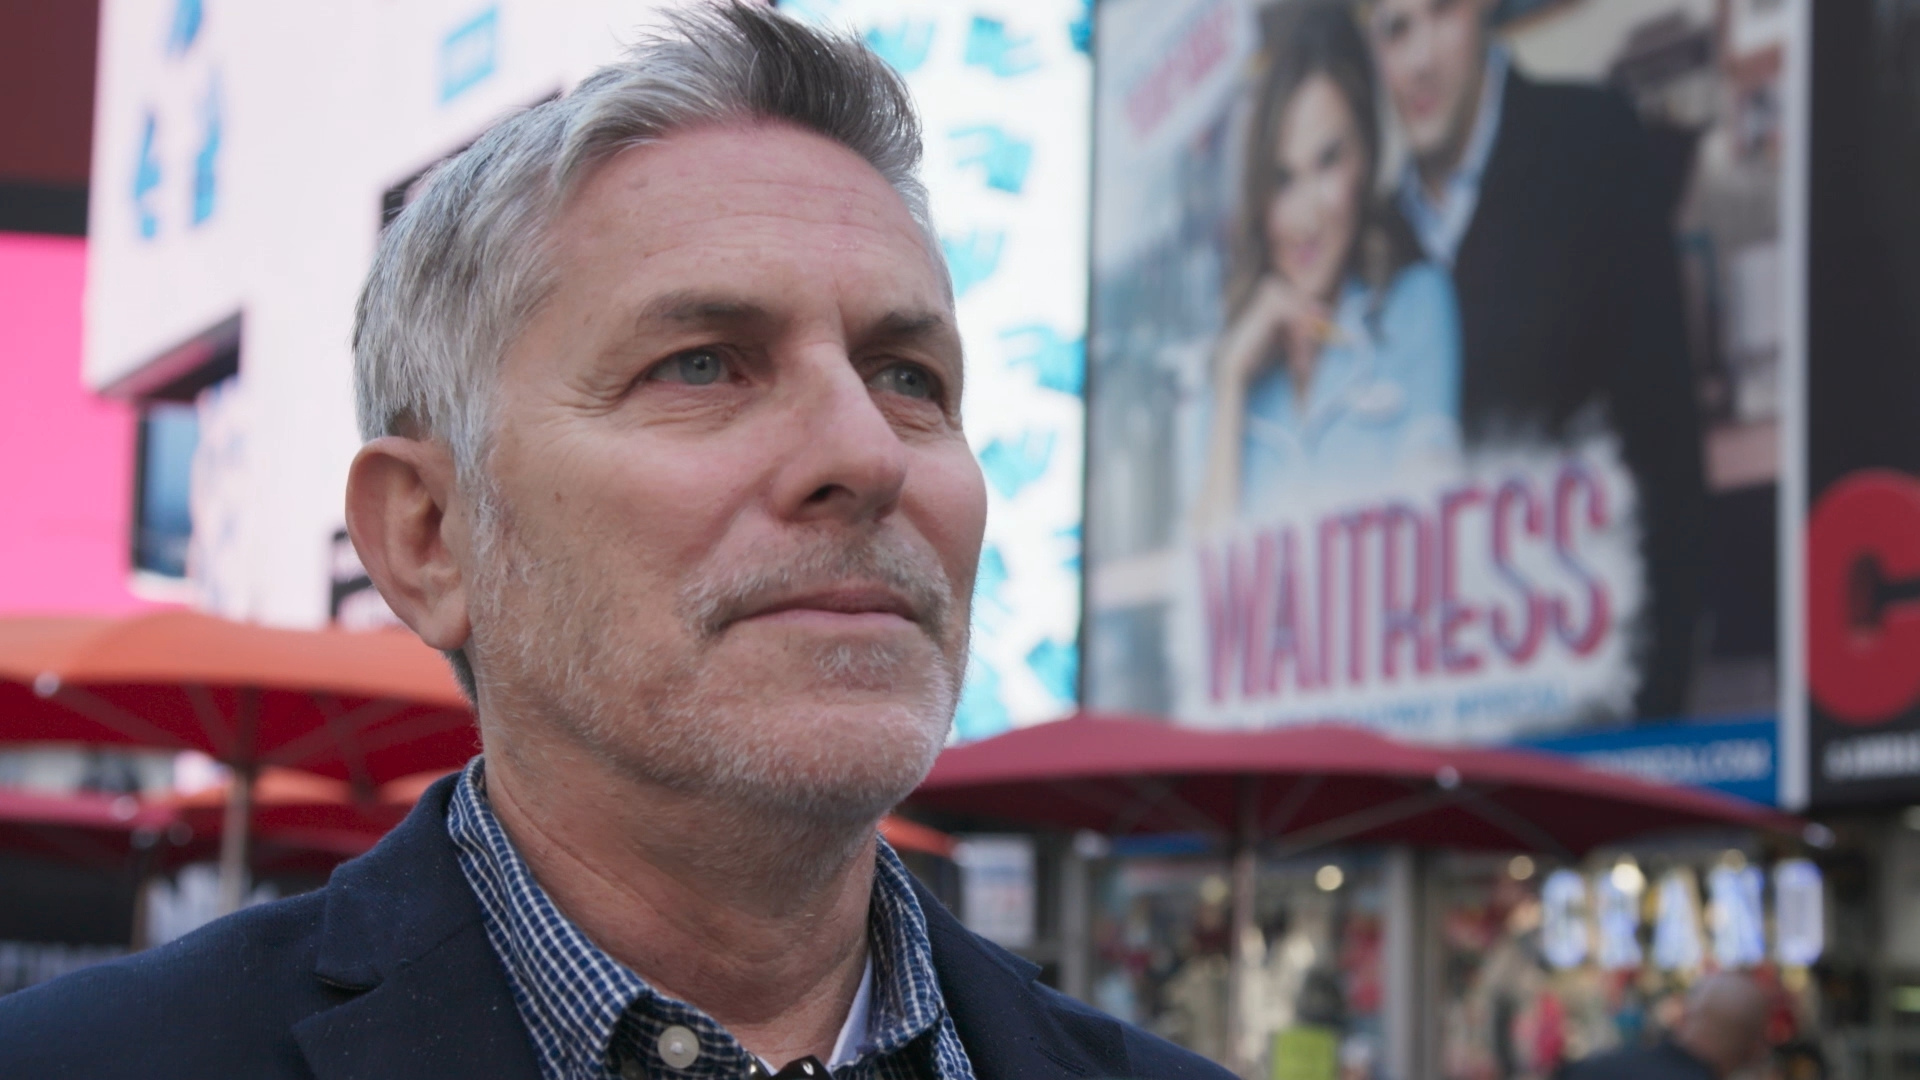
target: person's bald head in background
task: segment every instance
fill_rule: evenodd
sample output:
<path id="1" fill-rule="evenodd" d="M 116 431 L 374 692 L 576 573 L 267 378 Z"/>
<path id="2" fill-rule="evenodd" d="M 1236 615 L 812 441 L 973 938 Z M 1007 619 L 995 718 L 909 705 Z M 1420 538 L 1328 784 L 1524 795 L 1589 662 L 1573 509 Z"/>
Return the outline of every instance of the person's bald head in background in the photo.
<path id="1" fill-rule="evenodd" d="M 1693 987 L 1687 998 L 1685 1013 L 1674 1032 L 1674 1042 L 1713 1068 L 1720 1077 L 1727 1077 L 1762 1060 L 1769 1050 L 1766 1032 L 1770 1008 L 1766 993 L 1749 977 L 1734 973 L 1719 973 L 1705 977 Z"/>

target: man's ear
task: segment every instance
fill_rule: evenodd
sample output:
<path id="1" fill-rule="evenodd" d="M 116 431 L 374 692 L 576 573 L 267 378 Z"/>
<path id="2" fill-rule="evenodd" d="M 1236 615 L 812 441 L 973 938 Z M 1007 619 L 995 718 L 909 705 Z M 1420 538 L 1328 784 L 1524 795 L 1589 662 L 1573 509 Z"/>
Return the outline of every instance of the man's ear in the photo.
<path id="1" fill-rule="evenodd" d="M 363 445 L 349 469 L 346 499 L 346 521 L 349 535 L 371 579 L 392 610 L 430 646 L 444 651 L 465 647 L 470 631 L 465 580 L 460 566 L 471 548 L 466 516 L 452 506 L 457 493 L 454 464 L 449 450 L 437 442 L 387 435 Z"/>

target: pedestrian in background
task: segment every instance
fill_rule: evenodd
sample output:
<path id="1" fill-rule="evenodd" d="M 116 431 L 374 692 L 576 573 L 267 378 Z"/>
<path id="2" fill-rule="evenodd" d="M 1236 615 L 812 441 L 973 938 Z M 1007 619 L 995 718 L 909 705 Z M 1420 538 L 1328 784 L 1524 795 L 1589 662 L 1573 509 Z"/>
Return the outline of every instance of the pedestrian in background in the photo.
<path id="1" fill-rule="evenodd" d="M 1770 1010 L 1766 993 L 1748 977 L 1733 973 L 1721 973 L 1704 977 L 1689 993 L 1681 1019 L 1667 1038 L 1653 1047 L 1624 1049 L 1590 1057 L 1565 1067 L 1557 1074 L 1560 1080 L 1723 1080 L 1760 1065 L 1768 1056 L 1767 1025 Z"/>

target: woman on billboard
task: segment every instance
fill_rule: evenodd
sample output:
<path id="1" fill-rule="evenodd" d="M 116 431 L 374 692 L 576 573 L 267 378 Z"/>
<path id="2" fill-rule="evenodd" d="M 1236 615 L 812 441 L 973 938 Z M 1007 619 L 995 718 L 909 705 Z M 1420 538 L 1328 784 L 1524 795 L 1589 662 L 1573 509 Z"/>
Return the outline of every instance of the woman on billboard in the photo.
<path id="1" fill-rule="evenodd" d="M 1272 11 L 1252 105 L 1244 165 L 1241 226 L 1235 239 L 1227 287 L 1226 327 L 1212 361 L 1213 415 L 1197 519 L 1203 530 L 1264 513 L 1306 488 L 1332 484 L 1376 486 L 1410 461 L 1452 456 L 1459 449 L 1459 318 L 1451 283 L 1443 270 L 1421 259 L 1401 219 L 1374 195 L 1380 135 L 1370 54 L 1345 0 L 1295 0 Z"/>

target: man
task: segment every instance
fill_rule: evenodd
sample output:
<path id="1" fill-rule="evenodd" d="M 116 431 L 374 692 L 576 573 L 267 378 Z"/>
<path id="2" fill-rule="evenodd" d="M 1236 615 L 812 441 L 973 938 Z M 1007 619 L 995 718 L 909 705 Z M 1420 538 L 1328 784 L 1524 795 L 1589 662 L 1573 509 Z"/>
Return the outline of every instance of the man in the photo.
<path id="1" fill-rule="evenodd" d="M 1651 606 L 1638 651 L 1641 682 L 1634 708 L 1639 716 L 1668 717 L 1684 711 L 1700 594 L 1704 500 L 1699 422 L 1692 389 L 1668 196 L 1661 194 L 1647 135 L 1627 103 L 1609 90 L 1529 80 L 1491 38 L 1489 22 L 1496 0 L 1364 0 L 1363 9 L 1380 75 L 1411 152 L 1396 200 L 1428 257 L 1452 271 L 1461 312 L 1463 429 L 1471 445 L 1568 444 L 1606 429 L 1618 436 L 1621 456 L 1636 481 L 1644 576 Z"/>
<path id="2" fill-rule="evenodd" d="M 874 832 L 878 819 L 919 782 L 945 740 L 965 659 L 969 601 L 985 516 L 984 486 L 959 425 L 963 369 L 949 284 L 917 180 L 918 127 L 902 83 L 867 49 L 753 6 L 700 8 L 563 98 L 503 122 L 433 178 L 384 239 L 360 303 L 355 349 L 363 446 L 348 477 L 348 527 L 369 573 L 397 614 L 454 662 L 475 701 L 484 755 L 430 791 L 398 831 L 316 893 L 242 913 L 168 946 L 0 1002 L 0 1076 L 739 1078 L 977 1079 L 1057 1076 L 1226 1077 L 1217 1067 L 1043 988 L 1035 967 L 972 936 L 918 887 Z"/>
<path id="3" fill-rule="evenodd" d="M 1769 1008 L 1764 992 L 1749 979 L 1739 974 L 1723 973 L 1705 977 L 1689 992 L 1684 1015 L 1668 1039 L 1651 1048 L 1623 1049 L 1585 1059 L 1560 1070 L 1560 1080 L 1723 1080 L 1762 1063 L 1770 1051 L 1766 1035 Z"/>

